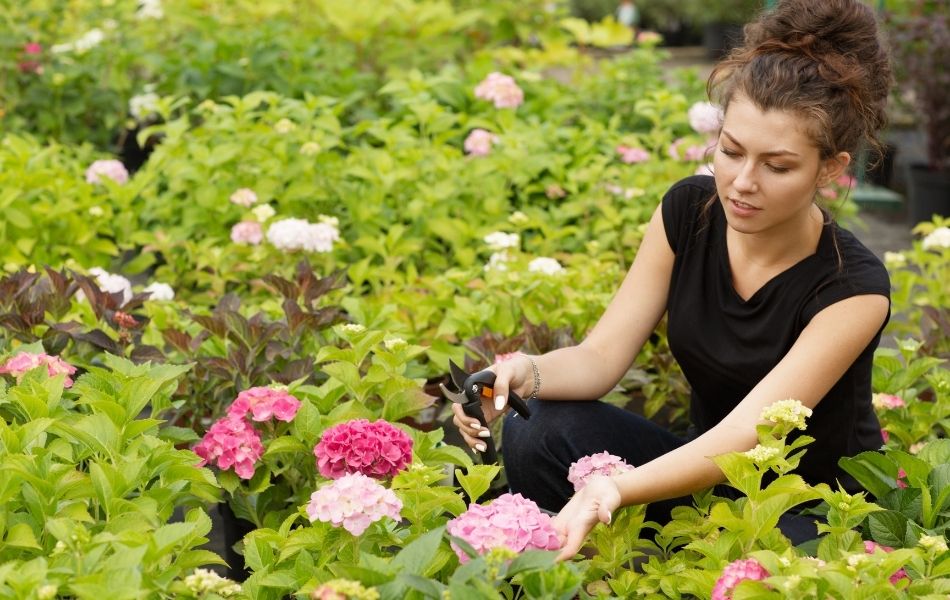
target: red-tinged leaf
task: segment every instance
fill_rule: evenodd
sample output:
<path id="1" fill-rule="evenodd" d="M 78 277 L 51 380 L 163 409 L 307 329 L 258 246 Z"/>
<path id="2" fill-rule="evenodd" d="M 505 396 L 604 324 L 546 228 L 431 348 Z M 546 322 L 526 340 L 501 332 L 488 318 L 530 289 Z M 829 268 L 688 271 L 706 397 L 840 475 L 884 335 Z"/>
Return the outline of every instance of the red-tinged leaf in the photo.
<path id="1" fill-rule="evenodd" d="M 17 314 L 9 313 L 8 314 L 0 315 L 0 327 L 20 333 L 26 333 L 30 332 L 30 327 L 26 321 Z"/>
<path id="2" fill-rule="evenodd" d="M 149 345 L 139 345 L 134 348 L 130 354 L 130 358 L 133 362 L 138 363 L 150 362 L 157 363 L 165 363 L 165 356 L 157 347 Z"/>
<path id="3" fill-rule="evenodd" d="M 76 340 L 85 342 L 113 354 L 121 355 L 121 350 L 116 342 L 103 331 L 99 329 L 95 329 L 86 333 L 81 333 L 73 336 Z"/>
<path id="4" fill-rule="evenodd" d="M 314 361 L 312 357 L 291 361 L 279 372 L 274 376 L 275 380 L 283 384 L 288 384 L 296 380 L 312 375 L 314 370 Z"/>
<path id="5" fill-rule="evenodd" d="M 294 283 L 274 274 L 270 274 L 263 277 L 263 281 L 274 289 L 286 299 L 296 299 L 300 292 L 299 287 Z"/>
<path id="6" fill-rule="evenodd" d="M 65 272 L 59 273 L 47 265 L 45 269 L 48 278 L 55 291 L 57 296 L 66 296 L 67 289 L 71 281 L 66 275 Z"/>
<path id="7" fill-rule="evenodd" d="M 201 315 L 193 315 L 191 319 L 212 334 L 223 339 L 227 336 L 228 330 L 223 320 L 216 317 Z"/>
<path id="8" fill-rule="evenodd" d="M 223 312 L 238 312 L 240 308 L 240 299 L 235 293 L 228 293 L 219 300 L 214 312 L 222 311 Z"/>
<path id="9" fill-rule="evenodd" d="M 174 329 L 168 328 L 161 331 L 164 341 L 176 349 L 184 353 L 189 353 L 192 349 L 191 344 L 192 338 L 188 333 Z"/>

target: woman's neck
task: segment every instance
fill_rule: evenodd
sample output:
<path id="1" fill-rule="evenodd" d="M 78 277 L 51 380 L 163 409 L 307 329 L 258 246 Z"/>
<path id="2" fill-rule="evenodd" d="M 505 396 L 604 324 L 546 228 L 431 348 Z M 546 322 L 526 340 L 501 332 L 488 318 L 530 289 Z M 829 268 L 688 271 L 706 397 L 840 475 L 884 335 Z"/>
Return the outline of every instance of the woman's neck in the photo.
<path id="1" fill-rule="evenodd" d="M 785 268 L 815 253 L 817 250 L 825 217 L 817 205 L 812 204 L 799 218 L 764 231 L 753 233 L 743 233 L 727 227 L 727 241 L 729 248 L 739 254 L 742 260 L 762 269 Z"/>

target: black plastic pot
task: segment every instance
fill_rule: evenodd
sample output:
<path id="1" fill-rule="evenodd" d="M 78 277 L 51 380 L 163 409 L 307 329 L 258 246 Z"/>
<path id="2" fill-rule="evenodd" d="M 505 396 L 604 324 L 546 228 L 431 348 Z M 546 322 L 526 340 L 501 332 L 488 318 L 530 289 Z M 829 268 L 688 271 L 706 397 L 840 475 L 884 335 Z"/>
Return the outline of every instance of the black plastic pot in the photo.
<path id="1" fill-rule="evenodd" d="M 914 164 L 909 164 L 907 171 L 907 193 L 910 219 L 912 224 L 931 220 L 935 214 L 945 217 L 950 216 L 950 171 L 942 171 L 931 169 L 928 165 Z"/>

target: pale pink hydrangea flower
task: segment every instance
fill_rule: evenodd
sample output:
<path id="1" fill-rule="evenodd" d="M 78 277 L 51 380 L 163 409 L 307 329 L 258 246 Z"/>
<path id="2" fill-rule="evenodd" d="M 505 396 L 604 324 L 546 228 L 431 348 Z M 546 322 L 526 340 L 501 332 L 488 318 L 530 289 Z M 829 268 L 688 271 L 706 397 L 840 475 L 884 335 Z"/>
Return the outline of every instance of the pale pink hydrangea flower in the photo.
<path id="1" fill-rule="evenodd" d="M 324 219 L 317 223 L 311 223 L 303 219 L 287 218 L 272 223 L 267 230 L 266 236 L 269 242 L 280 250 L 288 251 L 303 250 L 309 252 L 319 252 L 324 253 L 332 251 L 334 242 L 339 240 L 339 232 L 336 225 L 330 219 Z"/>
<path id="2" fill-rule="evenodd" d="M 687 161 L 702 161 L 706 159 L 708 146 L 700 144 L 695 144 L 687 147 L 684 152 L 683 159 Z"/>
<path id="3" fill-rule="evenodd" d="M 761 564 L 753 558 L 736 560 L 726 566 L 722 574 L 716 582 L 711 595 L 711 600 L 727 600 L 731 598 L 731 593 L 738 584 L 745 580 L 758 581 L 766 578 L 770 575 Z"/>
<path id="4" fill-rule="evenodd" d="M 515 108 L 521 105 L 524 100 L 524 94 L 513 78 L 498 72 L 492 72 L 474 89 L 475 97 L 493 102 L 496 108 Z"/>
<path id="5" fill-rule="evenodd" d="M 299 400 L 284 390 L 262 386 L 247 389 L 239 393 L 237 397 L 228 409 L 227 414 L 232 417 L 243 418 L 250 411 L 253 420 L 259 422 L 267 421 L 273 417 L 280 421 L 289 422 L 294 418 L 301 405 Z"/>
<path id="6" fill-rule="evenodd" d="M 328 484 L 321 487 L 312 494 L 306 511 L 312 522 L 318 520 L 330 523 L 336 527 L 341 526 L 354 535 L 361 535 L 372 523 L 387 517 L 399 521 L 402 503 L 392 491 L 384 487 L 371 478 L 359 473 L 351 473 L 343 476 Z"/>
<path id="7" fill-rule="evenodd" d="M 469 543 L 481 555 L 494 548 L 504 548 L 516 552 L 521 552 L 528 549 L 557 550 L 561 545 L 550 516 L 541 512 L 536 503 L 518 494 L 507 493 L 502 495 L 489 504 L 485 505 L 472 504 L 464 514 L 449 521 L 447 525 L 448 533 Z M 453 543 L 452 546 L 462 563 L 468 562 L 468 555 Z"/>
<path id="8" fill-rule="evenodd" d="M 613 476 L 634 469 L 634 467 L 621 458 L 605 451 L 583 457 L 571 464 L 568 473 L 568 481 L 573 484 L 575 492 L 580 491 L 586 484 L 588 479 L 594 475 Z"/>
<path id="9" fill-rule="evenodd" d="M 257 203 L 258 199 L 257 195 L 252 189 L 246 188 L 241 188 L 232 193 L 229 199 L 231 203 L 247 208 Z"/>
<path id="10" fill-rule="evenodd" d="M 889 442 L 889 432 L 886 430 L 882 428 L 881 433 L 883 440 L 885 444 Z"/>
<path id="11" fill-rule="evenodd" d="M 875 408 L 883 410 L 884 409 L 895 409 L 905 407 L 906 405 L 905 401 L 899 396 L 888 394 L 872 394 L 872 404 Z"/>
<path id="12" fill-rule="evenodd" d="M 480 128 L 476 128 L 471 131 L 464 141 L 463 145 L 465 152 L 472 156 L 485 156 L 490 153 L 492 145 L 498 141 L 498 136 Z"/>
<path id="13" fill-rule="evenodd" d="M 263 239 L 263 229 L 261 223 L 254 221 L 243 221 L 234 225 L 231 230 L 230 235 L 231 240 L 235 243 L 241 244 L 256 245 L 260 244 Z"/>
<path id="14" fill-rule="evenodd" d="M 681 160 L 681 155 L 679 147 L 685 141 L 684 138 L 677 138 L 669 145 L 667 149 L 667 153 L 669 157 L 675 160 Z"/>
<path id="15" fill-rule="evenodd" d="M 691 106 L 688 112 L 688 119 L 691 127 L 697 132 L 703 134 L 713 134 L 718 132 L 721 127 L 723 118 L 723 112 L 720 107 L 708 102 L 697 102 Z"/>
<path id="16" fill-rule="evenodd" d="M 714 176 L 714 167 L 713 163 L 707 163 L 698 166 L 694 172 L 695 175 L 703 175 Z"/>
<path id="17" fill-rule="evenodd" d="M 908 486 L 904 480 L 907 476 L 906 472 L 903 468 L 899 468 L 898 470 L 896 482 L 897 487 L 905 490 Z"/>
<path id="18" fill-rule="evenodd" d="M 888 546 L 884 546 L 873 541 L 865 540 L 864 542 L 865 554 L 874 554 L 875 551 L 879 549 L 887 553 L 892 552 L 893 548 Z M 890 583 L 895 584 L 902 579 L 909 579 L 905 569 L 901 568 L 890 576 L 889 579 Z"/>
<path id="19" fill-rule="evenodd" d="M 323 476 L 332 479 L 337 479 L 351 473 L 358 473 L 378 479 L 391 477 L 403 470 L 412 462 L 412 440 L 410 436 L 390 423 L 381 419 L 371 423 L 365 419 L 355 419 L 326 429 L 314 450 L 319 471 Z"/>
<path id="20" fill-rule="evenodd" d="M 379 600 L 380 596 L 379 592 L 374 588 L 366 588 L 360 583 L 356 581 L 345 579 L 334 579 L 323 583 L 310 593 L 309 600 Z"/>
<path id="21" fill-rule="evenodd" d="M 20 352 L 7 360 L 0 368 L 0 374 L 10 374 L 19 380 L 24 374 L 33 369 L 45 365 L 49 378 L 61 374 L 65 375 L 64 388 L 72 387 L 73 381 L 70 376 L 76 372 L 76 368 L 60 358 L 44 353 L 35 354 L 27 352 Z"/>
<path id="22" fill-rule="evenodd" d="M 650 159 L 650 153 L 644 149 L 637 147 L 630 147 L 623 145 L 618 145 L 616 148 L 616 152 L 620 155 L 621 161 L 627 164 L 634 164 L 646 161 Z"/>
<path id="23" fill-rule="evenodd" d="M 216 421 L 193 450 L 202 460 L 199 467 L 213 462 L 220 469 L 225 470 L 233 467 L 236 474 L 245 480 L 253 477 L 256 463 L 264 452 L 259 433 L 246 419 L 227 416 Z"/>
<path id="24" fill-rule="evenodd" d="M 119 184 L 123 184 L 128 181 L 129 175 L 125 167 L 119 160 L 112 159 L 94 161 L 87 169 L 85 173 L 85 180 L 91 184 L 98 184 L 102 182 L 101 177 L 106 177 Z"/>
<path id="25" fill-rule="evenodd" d="M 556 259 L 549 257 L 537 257 L 528 264 L 528 272 L 540 273 L 546 275 L 557 275 L 565 272 L 563 267 Z"/>
<path id="26" fill-rule="evenodd" d="M 641 45 L 656 45 L 663 41 L 662 35 L 655 31 L 644 30 L 638 33 L 636 39 L 637 43 Z"/>

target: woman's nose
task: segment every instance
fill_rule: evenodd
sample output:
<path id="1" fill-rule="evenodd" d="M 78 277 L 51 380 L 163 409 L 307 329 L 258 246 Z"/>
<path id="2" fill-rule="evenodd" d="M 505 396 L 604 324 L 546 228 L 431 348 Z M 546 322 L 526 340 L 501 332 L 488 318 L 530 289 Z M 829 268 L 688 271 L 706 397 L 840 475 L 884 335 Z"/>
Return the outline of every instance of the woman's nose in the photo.
<path id="1" fill-rule="evenodd" d="M 755 166 L 753 162 L 746 160 L 741 166 L 734 180 L 733 185 L 736 191 L 743 193 L 751 193 L 757 191 L 757 183 L 755 179 L 755 174 L 754 170 Z"/>

